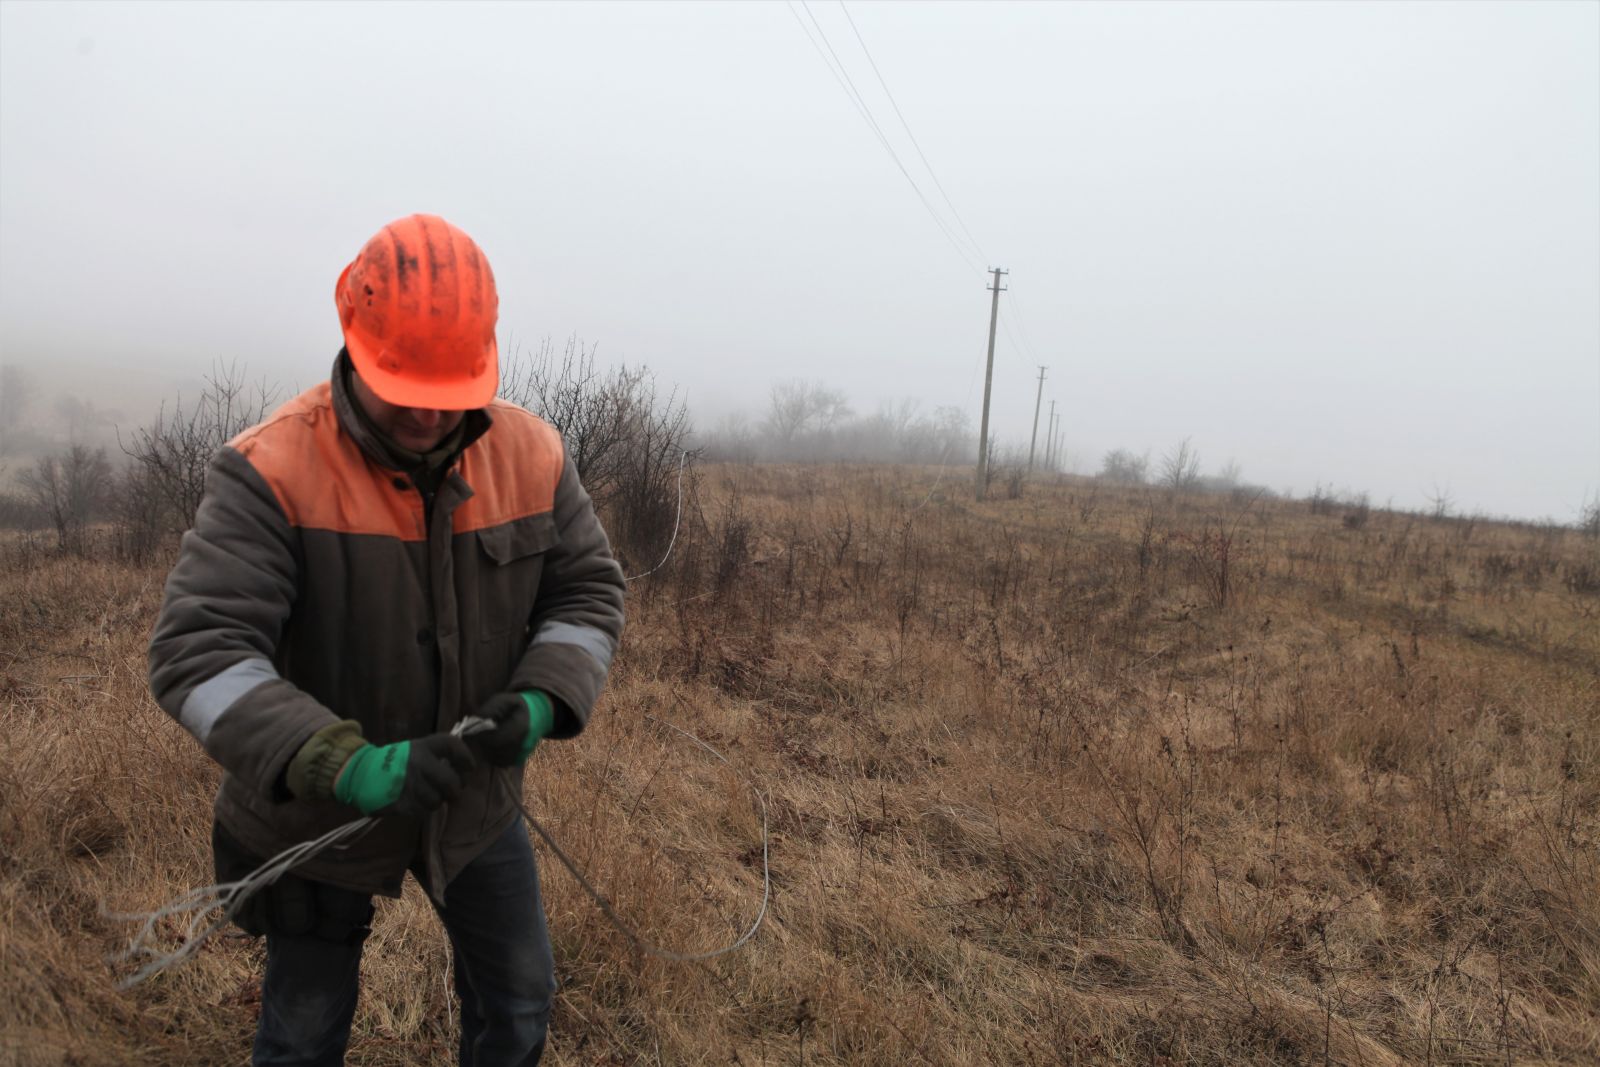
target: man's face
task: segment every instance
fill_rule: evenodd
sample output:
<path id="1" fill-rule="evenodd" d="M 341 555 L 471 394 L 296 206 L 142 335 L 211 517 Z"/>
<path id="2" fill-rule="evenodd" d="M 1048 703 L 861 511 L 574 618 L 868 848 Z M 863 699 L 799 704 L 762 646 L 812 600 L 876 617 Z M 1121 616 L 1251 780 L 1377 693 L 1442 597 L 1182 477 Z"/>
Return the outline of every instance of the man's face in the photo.
<path id="1" fill-rule="evenodd" d="M 365 413 L 380 430 L 395 443 L 413 452 L 426 453 L 437 447 L 462 421 L 465 411 L 396 406 L 385 401 L 375 394 L 357 372 L 352 371 L 352 381 L 356 398 Z"/>

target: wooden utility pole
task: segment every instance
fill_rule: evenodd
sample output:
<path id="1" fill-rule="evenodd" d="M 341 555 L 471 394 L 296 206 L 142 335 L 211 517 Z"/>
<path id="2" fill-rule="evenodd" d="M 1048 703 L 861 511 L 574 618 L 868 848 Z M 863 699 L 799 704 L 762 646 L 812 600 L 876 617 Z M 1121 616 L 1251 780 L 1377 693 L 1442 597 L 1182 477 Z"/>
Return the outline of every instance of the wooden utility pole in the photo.
<path id="1" fill-rule="evenodd" d="M 1042 388 L 1045 378 L 1046 366 L 1040 365 L 1040 372 L 1038 390 L 1036 397 L 1036 407 L 1032 435 L 1030 442 L 1030 452 L 1027 471 L 1032 472 L 1034 465 L 1037 435 L 1037 429 L 1042 399 Z"/>
<path id="2" fill-rule="evenodd" d="M 984 501 L 988 475 L 988 450 L 990 406 L 992 383 L 993 360 L 998 314 L 998 296 L 1003 289 L 1000 284 L 1000 278 L 1009 272 L 999 268 L 992 268 L 993 284 L 990 288 L 993 294 L 987 352 L 987 359 L 980 431 L 976 488 L 976 501 Z"/>

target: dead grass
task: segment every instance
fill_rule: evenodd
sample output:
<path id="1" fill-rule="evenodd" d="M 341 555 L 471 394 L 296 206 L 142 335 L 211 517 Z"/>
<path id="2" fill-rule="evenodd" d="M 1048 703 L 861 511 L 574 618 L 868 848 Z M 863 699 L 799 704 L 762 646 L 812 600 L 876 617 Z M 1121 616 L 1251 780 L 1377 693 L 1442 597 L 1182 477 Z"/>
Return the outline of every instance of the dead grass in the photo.
<path id="1" fill-rule="evenodd" d="M 544 885 L 562 982 L 549 1061 L 556 1064 L 1587 1063 L 1600 1057 L 1600 548 L 1574 531 L 1423 519 L 1377 512 L 1357 528 L 1297 504 L 1118 490 L 1069 480 L 1029 485 L 1022 499 L 971 505 L 959 473 L 883 468 L 727 468 L 703 470 L 676 558 L 632 590 L 625 645 L 596 723 L 580 742 L 541 749 L 528 774 L 536 811 L 651 939 L 676 947 L 704 948 L 735 936 L 759 899 L 759 830 L 747 790 L 719 764 L 644 721 L 651 714 L 690 728 L 763 783 L 773 810 L 774 910 L 760 937 L 736 956 L 690 967 L 639 957 L 548 857 Z M 216 777 L 197 747 L 154 707 L 144 687 L 144 648 L 164 573 L 6 548 L 0 575 L 0 1061 L 27 1064 L 242 1064 L 254 1023 L 260 949 L 247 939 L 219 939 L 183 969 L 122 995 L 105 961 L 123 933 L 98 908 L 146 909 L 209 877 L 209 799 Z M 376 1065 L 452 1062 L 454 1020 L 444 939 L 415 892 L 381 908 L 349 1062 Z"/>

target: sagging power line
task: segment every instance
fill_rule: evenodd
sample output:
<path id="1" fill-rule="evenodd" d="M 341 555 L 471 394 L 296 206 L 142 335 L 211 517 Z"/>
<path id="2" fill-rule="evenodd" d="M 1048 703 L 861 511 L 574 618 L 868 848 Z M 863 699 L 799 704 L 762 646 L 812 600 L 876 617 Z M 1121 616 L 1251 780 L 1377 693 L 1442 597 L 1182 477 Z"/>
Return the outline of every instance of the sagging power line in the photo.
<path id="1" fill-rule="evenodd" d="M 845 15 L 858 42 L 905 132 L 955 220 L 981 261 L 990 259 L 963 220 L 928 159 L 879 69 L 843 0 L 839 0 L 840 6 Z"/>
<path id="2" fill-rule="evenodd" d="M 934 207 L 898 154 L 873 114 L 870 107 L 851 79 L 848 70 L 832 46 L 806 0 L 800 0 L 800 4 L 810 22 L 810 28 L 789 0 L 789 10 L 834 78 L 912 188 L 919 201 L 962 261 L 975 273 L 982 273 L 975 260 L 963 246 L 950 226 Z"/>

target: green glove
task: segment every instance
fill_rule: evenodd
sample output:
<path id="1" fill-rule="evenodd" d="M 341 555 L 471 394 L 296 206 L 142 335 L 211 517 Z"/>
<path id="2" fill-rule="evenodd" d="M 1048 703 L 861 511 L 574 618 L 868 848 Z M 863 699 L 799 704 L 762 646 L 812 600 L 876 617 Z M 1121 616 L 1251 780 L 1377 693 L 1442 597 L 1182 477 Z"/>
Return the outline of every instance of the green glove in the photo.
<path id="1" fill-rule="evenodd" d="M 477 763 L 463 739 L 444 732 L 418 739 L 381 746 L 365 745 L 351 756 L 334 781 L 334 798 L 369 815 L 395 815 L 415 817 L 425 815 L 459 796 L 463 778 Z"/>
<path id="2" fill-rule="evenodd" d="M 470 735 L 470 743 L 491 765 L 503 767 L 520 765 L 528 759 L 539 741 L 549 735 L 554 725 L 554 708 L 550 697 L 541 690 L 497 694 L 484 703 L 477 712 L 478 716 L 495 721 L 495 728 Z"/>

